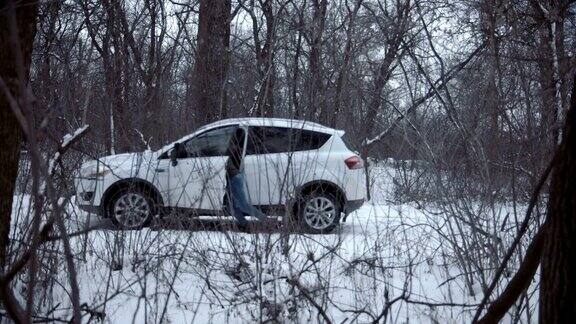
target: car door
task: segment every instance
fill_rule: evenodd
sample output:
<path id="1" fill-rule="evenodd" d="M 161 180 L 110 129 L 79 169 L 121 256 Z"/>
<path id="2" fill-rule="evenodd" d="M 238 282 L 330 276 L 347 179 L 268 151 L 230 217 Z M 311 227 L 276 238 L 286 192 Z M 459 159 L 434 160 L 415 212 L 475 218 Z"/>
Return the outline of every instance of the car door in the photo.
<path id="1" fill-rule="evenodd" d="M 249 127 L 248 140 L 244 162 L 244 168 L 248 197 L 251 204 L 261 206 L 265 205 L 270 206 L 284 205 L 287 182 L 289 176 L 287 173 L 290 156 L 290 128 L 272 127 L 253 126 Z"/>
<path id="2" fill-rule="evenodd" d="M 169 174 L 170 198 L 171 205 L 175 207 L 194 209 L 200 212 L 205 211 L 222 211 L 226 183 L 225 174 L 225 167 L 227 159 L 226 152 L 230 138 L 238 125 L 231 125 L 208 130 L 182 143 L 184 149 L 177 159 L 177 164 L 172 166 Z"/>
<path id="3" fill-rule="evenodd" d="M 275 127 L 258 127 L 249 127 L 249 133 L 245 161 L 245 169 L 247 189 L 250 200 L 253 205 L 284 205 L 289 197 L 294 194 L 294 189 L 314 179 L 316 174 L 324 169 L 319 164 L 325 164 L 328 156 L 320 157 L 318 149 L 327 142 L 331 135 L 303 129 Z"/>
<path id="4" fill-rule="evenodd" d="M 167 152 L 159 157 L 155 166 L 151 173 L 147 173 L 146 179 L 148 179 L 158 190 L 163 200 L 164 206 L 169 207 L 174 206 L 171 200 L 173 195 L 172 192 L 173 191 L 171 177 L 172 179 L 172 173 L 174 173 L 174 168 L 171 167 L 171 162 L 169 158 L 169 152 Z"/>

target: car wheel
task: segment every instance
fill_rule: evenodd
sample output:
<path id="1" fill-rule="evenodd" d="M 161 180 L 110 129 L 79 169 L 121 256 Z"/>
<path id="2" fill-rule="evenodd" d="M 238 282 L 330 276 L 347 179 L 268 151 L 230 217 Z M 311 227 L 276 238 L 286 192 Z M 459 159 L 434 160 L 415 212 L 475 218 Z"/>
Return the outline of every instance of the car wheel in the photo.
<path id="1" fill-rule="evenodd" d="M 299 207 L 298 220 L 300 225 L 306 232 L 315 233 L 329 233 L 339 224 L 341 213 L 341 209 L 335 196 L 327 193 L 312 193 L 303 199 Z"/>
<path id="2" fill-rule="evenodd" d="M 108 204 L 108 217 L 118 226 L 124 229 L 139 229 L 149 224 L 154 214 L 155 205 L 153 200 L 147 192 L 139 188 L 127 188 L 117 191 Z"/>

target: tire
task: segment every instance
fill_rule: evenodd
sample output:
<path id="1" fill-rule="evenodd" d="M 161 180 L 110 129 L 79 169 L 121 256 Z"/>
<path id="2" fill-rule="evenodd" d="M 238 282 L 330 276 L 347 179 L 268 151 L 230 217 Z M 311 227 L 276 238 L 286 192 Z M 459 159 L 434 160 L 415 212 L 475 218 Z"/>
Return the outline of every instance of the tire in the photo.
<path id="1" fill-rule="evenodd" d="M 111 219 L 114 224 L 120 228 L 129 230 L 136 229 L 140 229 L 150 224 L 151 221 L 156 210 L 156 204 L 148 191 L 138 187 L 129 187 L 120 189 L 114 193 L 107 204 L 106 212 L 107 217 Z"/>
<path id="2" fill-rule="evenodd" d="M 306 232 L 316 234 L 324 234 L 329 233 L 335 229 L 339 224 L 341 215 L 341 207 L 336 197 L 329 193 L 318 193 L 312 192 L 304 197 L 298 205 L 297 214 L 297 221 L 301 229 Z"/>

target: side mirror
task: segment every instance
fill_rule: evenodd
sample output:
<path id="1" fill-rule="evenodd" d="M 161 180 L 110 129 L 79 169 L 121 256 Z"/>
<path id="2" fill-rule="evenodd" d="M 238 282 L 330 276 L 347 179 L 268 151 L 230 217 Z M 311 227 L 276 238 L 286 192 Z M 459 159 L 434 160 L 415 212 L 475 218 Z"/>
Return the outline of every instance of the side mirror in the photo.
<path id="1" fill-rule="evenodd" d="M 182 152 L 183 146 L 181 143 L 175 143 L 174 146 L 173 150 L 170 153 L 170 158 L 172 166 L 176 166 L 178 164 L 178 160 L 177 160 L 180 155 L 181 150 Z"/>

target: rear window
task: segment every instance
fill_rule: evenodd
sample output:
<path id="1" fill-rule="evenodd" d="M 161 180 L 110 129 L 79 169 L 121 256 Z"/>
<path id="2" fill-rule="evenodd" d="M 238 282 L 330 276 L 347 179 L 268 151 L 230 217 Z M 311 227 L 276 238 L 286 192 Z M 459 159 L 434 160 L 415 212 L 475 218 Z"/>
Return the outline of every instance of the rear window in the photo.
<path id="1" fill-rule="evenodd" d="M 287 152 L 312 150 L 320 148 L 332 135 L 308 130 L 290 128 L 272 127 L 251 127 L 249 131 L 249 138 L 247 148 L 247 154 L 266 154 Z"/>
<path id="2" fill-rule="evenodd" d="M 327 142 L 331 135 L 324 133 L 317 132 L 308 130 L 299 130 L 295 129 L 296 138 L 295 139 L 295 148 L 294 150 L 298 151 L 309 150 L 313 150 L 318 149 Z"/>

